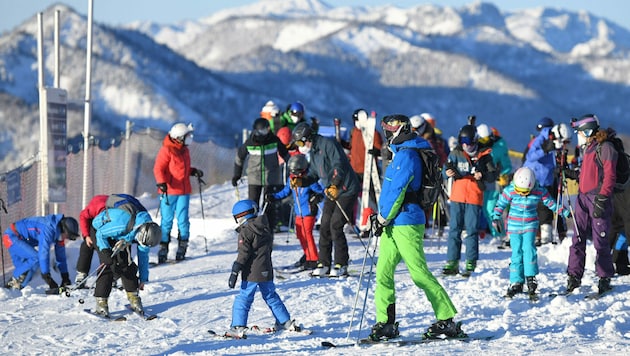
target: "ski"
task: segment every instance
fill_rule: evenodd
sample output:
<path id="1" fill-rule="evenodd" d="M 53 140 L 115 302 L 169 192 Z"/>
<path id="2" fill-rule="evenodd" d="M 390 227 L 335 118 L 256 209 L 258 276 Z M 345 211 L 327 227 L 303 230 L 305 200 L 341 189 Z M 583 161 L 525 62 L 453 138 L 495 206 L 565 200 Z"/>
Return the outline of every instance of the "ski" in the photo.
<path id="1" fill-rule="evenodd" d="M 247 334 L 244 333 L 240 334 L 231 334 L 228 330 L 224 333 L 220 334 L 216 332 L 213 330 L 208 330 L 208 333 L 213 336 L 217 338 L 226 339 L 231 339 L 235 340 L 242 339 L 247 339 Z"/>
<path id="2" fill-rule="evenodd" d="M 178 263 L 182 262 L 184 260 L 168 260 L 165 262 L 161 263 L 153 262 L 149 262 L 149 267 L 152 268 L 160 266 L 177 264 Z"/>
<path id="3" fill-rule="evenodd" d="M 280 332 L 286 332 L 291 333 L 308 335 L 312 334 L 312 330 L 303 328 L 304 327 L 299 326 L 298 325 L 296 330 L 278 330 L 274 327 L 260 327 L 256 325 L 251 326 L 248 331 L 255 333 L 256 334 L 272 334 Z"/>
<path id="4" fill-rule="evenodd" d="M 587 300 L 597 300 L 604 296 L 610 294 L 613 290 L 612 286 L 611 288 L 606 291 L 605 291 L 602 293 L 597 292 L 585 295 L 584 299 Z"/>
<path id="5" fill-rule="evenodd" d="M 91 309 L 84 309 L 84 312 L 86 312 L 92 315 L 100 318 L 105 320 L 117 322 L 121 321 L 125 321 L 128 319 L 124 316 L 114 317 L 110 314 L 110 316 L 105 316 L 101 314 L 99 314 L 95 312 Z"/>
<path id="6" fill-rule="evenodd" d="M 376 117 L 367 115 L 366 111 L 359 111 L 357 119 L 362 136 L 365 148 L 364 165 L 361 201 L 360 222 L 362 230 L 367 230 L 369 223 L 365 214 L 372 210 L 370 206 L 370 189 L 371 185 L 374 187 L 376 203 L 378 203 L 381 188 L 379 175 L 375 157 L 369 151 L 374 148 L 374 139 L 376 124 Z M 357 236 L 362 236 L 359 232 Z"/>
<path id="7" fill-rule="evenodd" d="M 135 314 L 142 318 L 146 321 L 153 320 L 157 318 L 159 316 L 156 314 L 147 314 L 144 312 L 138 312 L 132 309 L 130 304 L 128 304 L 124 306 Z"/>
<path id="8" fill-rule="evenodd" d="M 381 345 L 404 346 L 422 344 L 446 341 L 459 341 L 463 342 L 480 341 L 485 341 L 493 339 L 495 336 L 477 337 L 469 337 L 471 336 L 462 337 L 427 338 L 423 336 L 421 337 L 402 337 L 376 341 L 369 338 L 358 339 L 358 341 L 350 343 L 335 344 L 328 341 L 324 341 L 321 343 L 322 347 L 329 348 L 339 348 L 356 346 L 360 347 L 374 345 Z"/>

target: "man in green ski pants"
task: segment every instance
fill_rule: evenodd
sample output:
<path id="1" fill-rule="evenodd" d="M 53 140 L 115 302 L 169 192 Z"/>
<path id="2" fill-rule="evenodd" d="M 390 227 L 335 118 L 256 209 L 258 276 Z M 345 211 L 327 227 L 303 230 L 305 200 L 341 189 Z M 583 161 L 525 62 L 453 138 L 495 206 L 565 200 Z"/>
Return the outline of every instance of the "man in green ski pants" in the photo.
<path id="1" fill-rule="evenodd" d="M 416 194 L 422 186 L 422 163 L 416 149 L 431 149 L 430 144 L 424 139 L 411 132 L 408 117 L 403 115 L 390 115 L 383 118 L 381 124 L 390 149 L 393 153 L 393 159 L 386 171 L 379 203 L 379 213 L 370 216 L 372 232 L 377 236 L 381 236 L 379 254 L 376 269 L 376 282 L 375 297 L 377 323 L 373 326 L 369 338 L 376 341 L 399 337 L 398 324 L 395 320 L 395 294 L 394 275 L 396 267 L 402 259 L 405 263 L 415 284 L 424 291 L 433 308 L 437 321 L 429 327 L 424 336 L 430 338 L 443 336 L 450 337 L 465 337 L 460 324 L 452 321 L 457 311 L 445 290 L 428 269 L 423 248 L 423 240 L 425 225 L 425 217 L 422 207 L 417 203 Z"/>

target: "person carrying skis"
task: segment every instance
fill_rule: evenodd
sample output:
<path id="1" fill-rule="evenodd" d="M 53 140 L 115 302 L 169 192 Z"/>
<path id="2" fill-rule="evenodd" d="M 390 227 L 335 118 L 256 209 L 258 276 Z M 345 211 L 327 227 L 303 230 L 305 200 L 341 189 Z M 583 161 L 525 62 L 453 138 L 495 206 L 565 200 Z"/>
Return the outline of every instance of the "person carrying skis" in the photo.
<path id="1" fill-rule="evenodd" d="M 295 217 L 295 230 L 298 239 L 304 252 L 304 264 L 298 267 L 308 270 L 316 269 L 319 257 L 313 235 L 313 231 L 318 211 L 318 204 L 323 198 L 324 189 L 317 180 L 312 177 L 308 176 L 309 163 L 305 155 L 299 154 L 290 158 L 288 162 L 288 167 L 290 174 L 284 189 L 277 193 L 267 193 L 266 198 L 267 203 L 282 199 L 293 193 Z"/>
<path id="2" fill-rule="evenodd" d="M 388 115 L 382 119 L 381 124 L 389 148 L 393 153 L 393 158 L 385 173 L 379 204 L 379 212 L 370 217 L 372 231 L 375 237 L 381 236 L 378 259 L 376 267 L 376 288 L 374 294 L 376 309 L 376 323 L 372 328 L 369 338 L 376 341 L 399 336 L 395 305 L 396 301 L 394 279 L 396 267 L 401 260 L 405 262 L 415 285 L 422 289 L 433 307 L 437 322 L 430 326 L 425 336 L 433 338 L 442 335 L 449 337 L 460 337 L 464 335 L 460 324 L 453 321 L 457 311 L 447 293 L 428 268 L 424 251 L 425 213 L 414 197 L 422 185 L 423 168 L 420 156 L 416 150 L 430 148 L 429 143 L 411 131 L 408 117 L 403 115 Z"/>
<path id="3" fill-rule="evenodd" d="M 152 221 L 151 217 L 147 211 L 126 209 L 121 206 L 117 208 L 106 208 L 93 219 L 92 226 L 96 232 L 96 241 L 97 251 L 102 268 L 97 279 L 94 294 L 96 301 L 95 313 L 109 318 L 108 299 L 110 295 L 114 279 L 119 277 L 125 290 L 132 309 L 137 313 L 142 314 L 144 313 L 139 291 L 144 289 L 144 285 L 149 279 L 149 256 L 150 248 L 156 246 L 161 242 L 162 230 L 158 224 Z M 138 265 L 131 258 L 130 246 L 133 242 L 137 242 Z"/>
<path id="4" fill-rule="evenodd" d="M 96 248 L 96 232 L 92 225 L 93 218 L 105 209 L 108 195 L 95 195 L 88 204 L 81 212 L 79 216 L 79 224 L 83 240 L 80 247 L 76 267 L 77 273 L 75 279 L 75 285 L 80 288 L 85 288 L 86 277 L 88 276 L 91 265 L 94 252 Z"/>
<path id="5" fill-rule="evenodd" d="M 248 180 L 248 198 L 259 203 L 261 195 L 264 197 L 267 193 L 274 193 L 280 191 L 283 187 L 283 181 L 282 168 L 280 165 L 280 158 L 286 162 L 289 160 L 290 156 L 286 147 L 270 129 L 269 121 L 263 118 L 258 118 L 254 121 L 252 133 L 238 149 L 234 162 L 232 185 L 236 187 L 242 175 L 244 165 L 248 166 L 246 172 Z M 278 211 L 277 210 L 277 204 L 272 204 L 266 211 L 273 232 L 276 228 Z"/>
<path id="6" fill-rule="evenodd" d="M 492 223 L 496 230 L 501 231 L 503 226 L 502 218 L 504 211 L 509 210 L 507 218 L 507 232 L 511 245 L 512 252 L 510 266 L 510 285 L 507 291 L 507 296 L 512 297 L 518 293 L 523 292 L 523 285 L 526 280 L 529 295 L 534 297 L 537 286 L 536 276 L 538 272 L 537 251 L 535 244 L 535 238 L 538 227 L 538 217 L 537 208 L 540 201 L 553 211 L 557 210 L 565 216 L 569 216 L 569 211 L 557 206 L 554 199 L 545 188 L 537 184 L 534 172 L 529 168 L 521 167 L 515 173 L 512 181 L 503 191 L 500 195 L 491 217 Z"/>
<path id="7" fill-rule="evenodd" d="M 275 317 L 275 329 L 280 330 L 298 331 L 301 329 L 290 316 L 284 304 L 277 293 L 273 279 L 273 269 L 271 255 L 272 251 L 273 239 L 267 218 L 264 214 L 258 215 L 258 204 L 250 199 L 237 201 L 232 208 L 232 214 L 237 225 L 238 239 L 238 255 L 232 266 L 231 272 L 228 281 L 228 288 L 234 288 L 239 274 L 241 274 L 240 291 L 233 302 L 231 328 L 225 335 L 236 338 L 243 338 L 248 329 L 247 324 L 248 316 L 256 291 L 260 290 L 263 299 Z"/>
<path id="8" fill-rule="evenodd" d="M 565 177 L 579 180 L 577 200 L 574 217 L 578 232 L 572 239 L 572 243 L 569 251 L 568 268 L 567 292 L 570 293 L 581 286 L 581 282 L 584 272 L 586 253 L 586 241 L 592 239 L 597 255 L 595 261 L 596 273 L 599 278 L 598 285 L 598 293 L 603 294 L 611 289 L 610 280 L 614 273 L 610 242 L 613 192 L 616 178 L 616 166 L 618 155 L 612 143 L 606 140 L 609 134 L 607 130 L 600 130 L 599 120 L 595 114 L 587 114 L 578 119 L 573 117 L 571 124 L 577 135 L 582 154 L 582 164 L 578 178 L 575 170 L 565 169 Z"/>
<path id="9" fill-rule="evenodd" d="M 203 175 L 203 171 L 197 168 L 191 167 L 190 155 L 188 146 L 192 141 L 193 124 L 175 123 L 163 140 L 162 146 L 156 157 L 153 172 L 157 183 L 158 191 L 161 195 L 160 204 L 162 236 L 158 253 L 158 263 L 163 263 L 167 261 L 172 228 L 174 219 L 177 218 L 178 236 L 178 247 L 176 253 L 176 261 L 185 260 L 190 234 L 189 205 L 192 188 L 190 181 L 191 175 L 200 179 Z"/>
<path id="10" fill-rule="evenodd" d="M 357 177 L 352 168 L 340 143 L 333 139 L 316 134 L 312 128 L 306 123 L 301 123 L 296 126 L 292 134 L 293 142 L 302 154 L 309 155 L 310 159 L 309 175 L 318 178 L 324 187 L 326 197 L 322 211 L 320 224 L 319 259 L 317 268 L 313 271 L 312 276 L 322 277 L 327 274 L 331 277 L 347 276 L 347 269 L 349 258 L 347 240 L 343 229 L 345 224 L 353 224 L 349 219 L 361 188 Z M 334 246 L 334 266 L 331 270 L 333 247 Z"/>
<path id="11" fill-rule="evenodd" d="M 3 232 L 3 244 L 10 254 L 14 267 L 13 275 L 5 287 L 12 289 L 22 289 L 30 282 L 35 272 L 40 269 L 43 279 L 49 286 L 48 294 L 59 294 L 59 284 L 51 277 L 50 264 L 50 247 L 54 245 L 56 265 L 62 276 L 61 286 L 64 287 L 72 284 L 69 278 L 66 255 L 65 244 L 65 239 L 74 240 L 79 236 L 79 229 L 77 221 L 73 218 L 62 214 L 56 214 L 38 217 L 30 217 L 14 222 Z"/>

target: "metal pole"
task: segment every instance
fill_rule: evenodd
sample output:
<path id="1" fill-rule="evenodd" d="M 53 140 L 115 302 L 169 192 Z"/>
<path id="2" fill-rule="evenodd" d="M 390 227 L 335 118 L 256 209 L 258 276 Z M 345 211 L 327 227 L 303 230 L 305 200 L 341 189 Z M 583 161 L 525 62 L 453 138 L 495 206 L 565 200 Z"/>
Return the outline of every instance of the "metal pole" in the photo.
<path id="1" fill-rule="evenodd" d="M 131 167 L 130 160 L 130 143 L 131 129 L 133 125 L 131 121 L 127 120 L 126 125 L 124 149 L 124 171 L 123 192 L 133 195 L 129 188 L 130 180 L 131 180 L 130 175 L 130 165 Z"/>
<path id="2" fill-rule="evenodd" d="M 91 109 L 91 73 L 92 51 L 92 39 L 93 17 L 93 0 L 89 0 L 88 13 L 87 36 L 87 42 L 86 49 L 87 53 L 86 62 L 86 81 L 85 85 L 86 89 L 85 93 L 84 114 L 84 128 L 83 132 L 84 140 L 83 173 L 82 206 L 87 206 L 88 202 L 88 184 L 89 180 L 88 176 L 89 168 L 89 162 L 88 157 L 90 133 Z"/>
<path id="3" fill-rule="evenodd" d="M 48 199 L 48 160 L 47 137 L 47 119 L 45 116 L 47 104 L 44 91 L 44 77 L 43 28 L 43 13 L 41 12 L 37 14 L 38 30 L 37 52 L 38 60 L 38 81 L 39 103 L 40 125 L 40 142 L 39 146 L 40 166 L 40 201 L 38 215 L 45 215 L 47 211 L 46 207 Z"/>

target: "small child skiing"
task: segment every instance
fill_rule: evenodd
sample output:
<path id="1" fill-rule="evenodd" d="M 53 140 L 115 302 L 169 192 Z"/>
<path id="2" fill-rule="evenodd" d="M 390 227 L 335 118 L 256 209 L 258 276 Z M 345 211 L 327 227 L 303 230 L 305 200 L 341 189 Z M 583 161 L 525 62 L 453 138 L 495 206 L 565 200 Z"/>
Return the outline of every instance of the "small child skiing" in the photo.
<path id="1" fill-rule="evenodd" d="M 503 191 L 498 200 L 493 212 L 492 221 L 495 228 L 501 230 L 503 226 L 501 218 L 504 211 L 509 205 L 509 210 L 507 218 L 507 233 L 512 251 L 510 267 L 510 283 L 506 296 L 511 298 L 518 293 L 523 292 L 523 285 L 526 280 L 529 297 L 535 300 L 536 296 L 537 281 L 535 277 L 538 273 L 537 252 L 535 244 L 536 233 L 539 225 L 537 210 L 538 203 L 542 201 L 550 210 L 563 214 L 567 218 L 569 211 L 558 206 L 547 190 L 538 184 L 533 171 L 526 167 L 521 167 L 515 172 L 513 180 Z"/>
<path id="2" fill-rule="evenodd" d="M 286 197 L 293 192 L 295 216 L 295 224 L 296 234 L 304 253 L 303 260 L 298 261 L 295 266 L 303 270 L 314 270 L 317 266 L 319 257 L 313 234 L 313 229 L 316 221 L 318 210 L 318 204 L 324 197 L 324 189 L 315 178 L 308 176 L 309 163 L 305 155 L 301 154 L 297 154 L 289 159 L 288 166 L 290 174 L 284 189 L 276 193 L 267 193 L 266 198 L 267 203 L 282 199 Z"/>
<path id="3" fill-rule="evenodd" d="M 273 238 L 266 215 L 258 215 L 258 205 L 252 200 L 240 200 L 233 206 L 232 213 L 237 224 L 238 240 L 238 255 L 233 265 L 228 284 L 229 288 L 235 288 L 238 275 L 241 272 L 241 280 L 240 293 L 236 296 L 233 306 L 231 328 L 224 336 L 236 338 L 244 338 L 248 329 L 247 325 L 248 313 L 253 302 L 255 293 L 259 288 L 264 300 L 271 310 L 275 318 L 275 326 L 276 330 L 300 331 L 300 327 L 291 318 L 284 304 L 276 292 L 273 280 L 273 270 L 271 256 Z"/>

